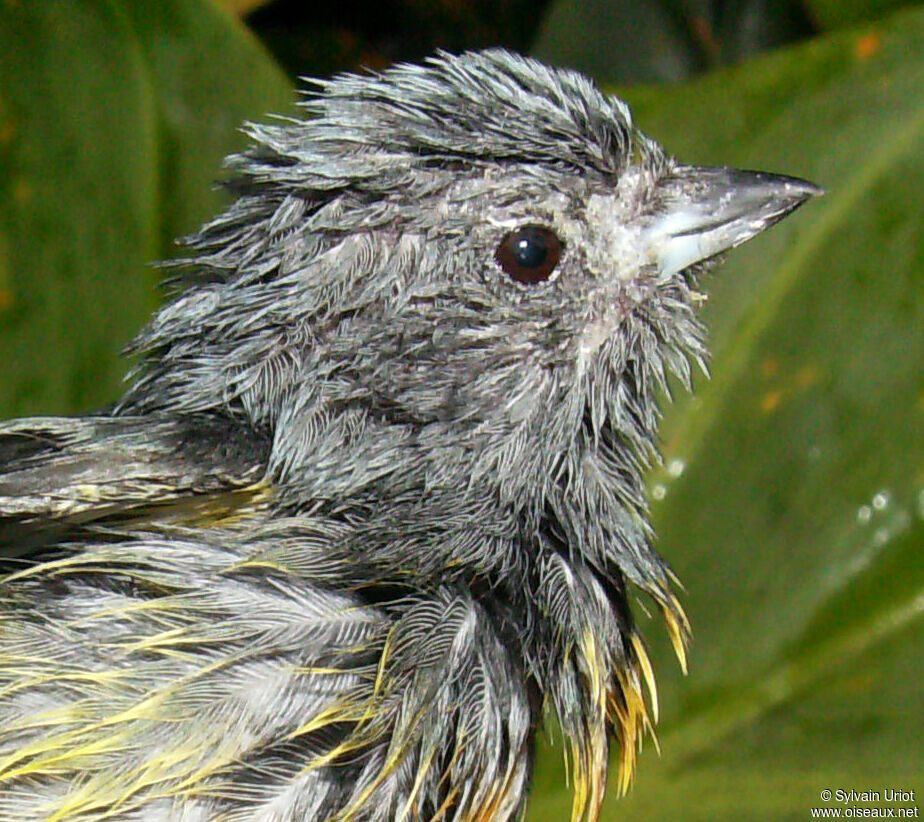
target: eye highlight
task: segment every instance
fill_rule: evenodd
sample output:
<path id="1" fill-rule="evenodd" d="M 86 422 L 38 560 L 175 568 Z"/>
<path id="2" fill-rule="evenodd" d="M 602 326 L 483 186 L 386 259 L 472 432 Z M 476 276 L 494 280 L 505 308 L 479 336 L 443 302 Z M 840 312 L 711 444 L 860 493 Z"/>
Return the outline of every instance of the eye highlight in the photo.
<path id="1" fill-rule="evenodd" d="M 496 249 L 495 258 L 502 270 L 515 281 L 525 284 L 535 284 L 548 279 L 561 259 L 562 242 L 552 230 L 540 225 L 526 225 L 516 229 L 505 236 Z"/>

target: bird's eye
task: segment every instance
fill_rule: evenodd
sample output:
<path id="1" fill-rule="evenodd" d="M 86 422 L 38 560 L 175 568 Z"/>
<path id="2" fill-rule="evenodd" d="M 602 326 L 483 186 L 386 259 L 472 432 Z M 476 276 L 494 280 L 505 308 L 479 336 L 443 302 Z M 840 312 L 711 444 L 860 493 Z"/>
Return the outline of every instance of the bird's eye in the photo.
<path id="1" fill-rule="evenodd" d="M 548 280 L 561 258 L 562 243 L 554 232 L 548 228 L 538 225 L 527 225 L 516 229 L 505 236 L 499 244 L 495 253 L 495 259 L 505 273 L 518 282 L 525 284 L 533 284 Z"/>

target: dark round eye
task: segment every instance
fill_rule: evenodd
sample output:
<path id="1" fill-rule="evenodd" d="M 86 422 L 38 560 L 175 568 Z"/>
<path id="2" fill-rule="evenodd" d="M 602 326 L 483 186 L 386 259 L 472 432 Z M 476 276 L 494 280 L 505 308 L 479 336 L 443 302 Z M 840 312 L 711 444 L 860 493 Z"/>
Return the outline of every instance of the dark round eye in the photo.
<path id="1" fill-rule="evenodd" d="M 554 270 L 561 257 L 562 243 L 553 231 L 541 225 L 525 225 L 507 234 L 499 244 L 495 253 L 495 259 L 505 273 L 518 282 L 526 284 L 533 284 L 547 280 Z"/>

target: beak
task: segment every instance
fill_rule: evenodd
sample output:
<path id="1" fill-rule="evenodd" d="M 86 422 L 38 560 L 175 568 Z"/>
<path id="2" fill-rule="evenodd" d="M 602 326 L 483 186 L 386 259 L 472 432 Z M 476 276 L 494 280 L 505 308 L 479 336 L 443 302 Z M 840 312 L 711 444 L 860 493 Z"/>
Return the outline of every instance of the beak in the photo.
<path id="1" fill-rule="evenodd" d="M 711 167 L 680 166 L 661 185 L 662 211 L 644 231 L 650 253 L 657 261 L 662 274 L 670 275 L 739 245 L 776 223 L 810 198 L 824 193 L 820 187 L 801 179 L 768 173 Z"/>

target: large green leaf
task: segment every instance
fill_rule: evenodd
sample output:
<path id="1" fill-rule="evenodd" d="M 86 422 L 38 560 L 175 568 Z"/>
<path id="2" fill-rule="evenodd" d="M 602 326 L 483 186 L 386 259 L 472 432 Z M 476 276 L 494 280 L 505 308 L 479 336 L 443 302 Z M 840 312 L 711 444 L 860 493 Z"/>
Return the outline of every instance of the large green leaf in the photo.
<path id="1" fill-rule="evenodd" d="M 924 594 L 924 439 L 921 435 L 924 330 L 921 181 L 924 176 L 924 12 L 918 10 L 861 30 L 848 31 L 685 86 L 628 93 L 637 122 L 685 161 L 755 167 L 804 176 L 825 186 L 827 194 L 738 251 L 705 286 L 711 297 L 705 311 L 714 343 L 713 380 L 699 379 L 695 397 L 681 397 L 664 422 L 665 465 L 653 474 L 654 517 L 662 549 L 687 587 L 685 599 L 694 629 L 690 675 L 680 676 L 657 624 L 646 625 L 662 689 L 661 759 L 650 750 L 642 758 L 638 783 L 627 800 L 607 799 L 606 819 L 685 820 L 803 820 L 814 807 L 837 807 L 821 798 L 822 789 L 920 789 L 924 767 L 922 666 Z M 546 761 L 534 792 L 531 819 L 564 818 L 569 801 L 553 763 Z M 896 809 L 916 803 L 884 801 L 858 804 Z"/>
<path id="2" fill-rule="evenodd" d="M 173 236 L 190 231 L 217 209 L 221 198 L 214 188 L 222 156 L 243 143 L 237 128 L 244 119 L 286 109 L 293 99 L 290 85 L 246 30 L 216 7 L 200 0 L 165 0 L 153 4 L 111 0 L 32 0 L 19 3 L 0 3 L 0 363 L 0 416 L 85 410 L 117 397 L 125 364 L 116 355 L 156 305 L 154 284 L 161 277 L 146 265 L 174 253 Z"/>

